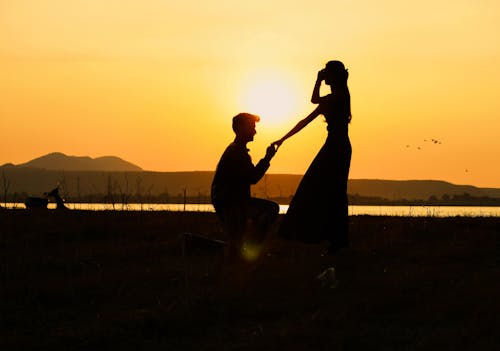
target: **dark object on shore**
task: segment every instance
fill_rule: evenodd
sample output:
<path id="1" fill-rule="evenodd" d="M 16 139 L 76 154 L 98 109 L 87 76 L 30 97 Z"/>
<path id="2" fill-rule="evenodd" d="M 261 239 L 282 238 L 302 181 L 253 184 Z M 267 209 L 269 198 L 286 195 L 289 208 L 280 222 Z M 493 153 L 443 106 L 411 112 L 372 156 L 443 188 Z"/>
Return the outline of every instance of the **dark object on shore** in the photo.
<path id="1" fill-rule="evenodd" d="M 59 193 L 59 189 L 57 186 L 56 188 L 47 193 L 44 193 L 44 197 L 28 197 L 25 202 L 26 209 L 46 209 L 49 201 L 49 198 L 53 198 L 56 202 L 56 209 L 69 209 L 65 206 L 64 202 Z"/>
<path id="2" fill-rule="evenodd" d="M 223 253 L 225 248 L 225 242 L 221 240 L 211 238 L 201 235 L 189 233 L 182 233 L 182 239 L 183 255 L 190 255 L 194 253 L 207 254 L 212 254 Z"/>
<path id="3" fill-rule="evenodd" d="M 27 209 L 46 209 L 48 204 L 48 198 L 44 197 L 28 197 L 25 202 L 25 205 Z"/>

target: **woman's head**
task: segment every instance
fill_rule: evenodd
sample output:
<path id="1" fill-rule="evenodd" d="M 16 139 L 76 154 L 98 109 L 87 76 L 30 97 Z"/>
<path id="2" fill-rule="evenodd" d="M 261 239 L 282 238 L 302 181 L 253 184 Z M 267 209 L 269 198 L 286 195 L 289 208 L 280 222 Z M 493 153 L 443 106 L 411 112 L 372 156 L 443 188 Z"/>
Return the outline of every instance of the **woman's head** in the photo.
<path id="1" fill-rule="evenodd" d="M 325 83 L 331 86 L 334 91 L 343 91 L 343 95 L 346 99 L 346 106 L 348 114 L 348 122 L 350 122 L 352 117 L 351 113 L 350 100 L 350 95 L 349 90 L 347 86 L 348 72 L 343 63 L 340 61 L 333 60 L 328 62 L 324 70 Z"/>
<path id="2" fill-rule="evenodd" d="M 326 64 L 325 71 L 325 83 L 329 85 L 333 85 L 341 87 L 343 86 L 347 86 L 348 72 L 343 63 L 340 61 L 332 60 L 334 61 L 330 61 Z"/>

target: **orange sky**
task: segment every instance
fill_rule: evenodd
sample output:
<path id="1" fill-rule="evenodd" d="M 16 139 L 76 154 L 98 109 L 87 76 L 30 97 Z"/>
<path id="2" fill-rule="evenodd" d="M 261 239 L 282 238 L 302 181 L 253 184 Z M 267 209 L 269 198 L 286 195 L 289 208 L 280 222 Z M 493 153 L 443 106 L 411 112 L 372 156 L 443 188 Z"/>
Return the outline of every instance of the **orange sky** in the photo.
<path id="1" fill-rule="evenodd" d="M 341 59 L 349 69 L 353 119 L 350 130 L 353 152 L 350 178 L 417 179 L 436 179 L 488 187 L 500 187 L 500 121 L 500 2 L 491 0 L 353 1 L 253 1 L 77 0 L 0 0 L 0 110 L 1 132 L 0 163 L 21 163 L 54 151 L 81 156 L 117 155 L 146 169 L 155 171 L 213 170 L 223 149 L 233 138 L 230 123 L 231 117 L 242 110 L 262 114 L 255 141 L 250 146 L 254 162 L 259 159 L 270 142 L 277 139 L 313 108 L 309 101 L 317 71 L 330 59 Z M 272 163 L 270 173 L 303 173 L 326 138 L 326 124 L 319 118 L 282 146 Z M 438 139 L 442 144 L 434 144 L 429 139 Z"/>

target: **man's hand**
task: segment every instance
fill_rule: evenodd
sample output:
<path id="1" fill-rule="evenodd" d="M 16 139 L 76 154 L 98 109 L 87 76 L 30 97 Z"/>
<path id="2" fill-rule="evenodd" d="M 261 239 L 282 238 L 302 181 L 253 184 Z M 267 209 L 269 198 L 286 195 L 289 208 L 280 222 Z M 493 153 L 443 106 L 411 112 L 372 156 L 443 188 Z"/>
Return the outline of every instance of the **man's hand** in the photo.
<path id="1" fill-rule="evenodd" d="M 266 152 L 265 159 L 268 161 L 270 161 L 274 156 L 276 154 L 277 148 L 274 143 L 267 147 Z"/>

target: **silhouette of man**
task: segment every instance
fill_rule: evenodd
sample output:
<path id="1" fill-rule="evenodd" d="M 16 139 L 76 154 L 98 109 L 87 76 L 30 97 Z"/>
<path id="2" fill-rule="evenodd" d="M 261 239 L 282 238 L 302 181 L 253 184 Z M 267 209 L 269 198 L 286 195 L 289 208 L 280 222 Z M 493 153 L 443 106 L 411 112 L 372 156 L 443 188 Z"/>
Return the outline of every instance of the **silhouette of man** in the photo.
<path id="1" fill-rule="evenodd" d="M 245 241 L 259 242 L 263 240 L 270 226 L 277 218 L 279 211 L 279 205 L 273 201 L 251 197 L 250 187 L 261 179 L 270 165 L 270 161 L 276 153 L 275 147 L 271 145 L 267 148 L 265 156 L 254 167 L 246 145 L 253 140 L 256 133 L 255 124 L 260 120 L 259 116 L 247 113 L 241 113 L 232 118 L 232 128 L 236 135 L 235 139 L 226 149 L 221 157 L 217 166 L 211 189 L 211 199 L 218 216 L 228 237 L 227 255 L 232 258 L 239 258 L 243 253 Z"/>

